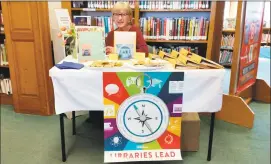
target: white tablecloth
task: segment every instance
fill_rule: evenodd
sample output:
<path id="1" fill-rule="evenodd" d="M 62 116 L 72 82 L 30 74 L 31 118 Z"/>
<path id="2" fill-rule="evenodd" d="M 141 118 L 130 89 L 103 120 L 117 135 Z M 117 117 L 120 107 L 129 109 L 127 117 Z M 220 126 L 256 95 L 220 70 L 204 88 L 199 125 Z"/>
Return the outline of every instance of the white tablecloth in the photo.
<path id="1" fill-rule="evenodd" d="M 103 111 L 104 107 L 103 104 L 103 90 L 102 86 L 103 82 L 103 72 L 102 70 L 96 69 L 96 70 L 85 67 L 79 70 L 65 69 L 58 69 L 56 66 L 50 69 L 49 73 L 53 83 L 54 88 L 55 104 L 55 110 L 56 114 L 59 114 L 74 111 Z M 170 64 L 161 70 L 157 70 L 155 71 L 168 72 L 174 72 L 172 71 L 184 72 L 184 80 L 183 103 L 183 112 L 216 112 L 220 110 L 222 105 L 223 87 L 223 83 L 225 70 L 221 69 L 212 69 L 208 70 L 204 69 L 198 70 L 174 70 Z M 123 68 L 121 69 L 108 69 L 104 71 L 111 72 L 127 72 L 136 71 L 129 68 Z M 72 57 L 67 57 L 62 61 L 73 61 Z"/>

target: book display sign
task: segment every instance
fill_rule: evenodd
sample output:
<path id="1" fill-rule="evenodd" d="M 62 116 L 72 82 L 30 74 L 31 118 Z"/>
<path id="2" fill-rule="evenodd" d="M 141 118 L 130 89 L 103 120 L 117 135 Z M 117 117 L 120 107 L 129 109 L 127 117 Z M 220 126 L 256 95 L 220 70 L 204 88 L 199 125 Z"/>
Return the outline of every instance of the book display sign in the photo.
<path id="1" fill-rule="evenodd" d="M 104 29 L 103 27 L 93 26 L 76 26 L 77 37 L 78 47 L 78 60 L 81 61 L 103 60 L 104 60 L 106 56 L 105 51 L 105 44 Z"/>
<path id="2" fill-rule="evenodd" d="M 135 32 L 131 32 L 115 31 L 114 34 L 114 52 L 118 54 L 120 59 L 125 60 L 131 59 L 135 54 L 136 52 L 136 34 Z"/>
<path id="3" fill-rule="evenodd" d="M 261 44 L 262 26 L 263 22 L 264 6 L 264 2 L 246 2 L 246 8 L 244 25 L 243 29 L 243 33 L 241 50 L 239 66 L 239 75 L 237 87 L 237 93 L 239 93 L 255 83 L 256 81 L 259 53 Z"/>
<path id="4" fill-rule="evenodd" d="M 117 162 L 142 161 L 182 160 L 180 147 L 181 143 L 181 126 L 183 99 L 184 72 L 103 72 L 103 78 L 104 110 L 104 149 L 105 153 L 104 158 L 104 163 Z"/>

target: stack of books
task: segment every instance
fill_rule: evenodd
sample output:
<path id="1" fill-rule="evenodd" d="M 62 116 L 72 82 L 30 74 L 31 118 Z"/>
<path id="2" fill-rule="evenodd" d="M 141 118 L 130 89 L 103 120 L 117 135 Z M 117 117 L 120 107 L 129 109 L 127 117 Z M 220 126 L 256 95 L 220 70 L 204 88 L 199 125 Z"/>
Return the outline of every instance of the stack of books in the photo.
<path id="1" fill-rule="evenodd" d="M 232 50 L 234 45 L 235 36 L 233 35 L 225 35 L 223 36 L 222 37 L 221 44 L 221 48 L 224 49 Z"/>
<path id="2" fill-rule="evenodd" d="M 8 61 L 6 48 L 4 44 L 0 44 L 0 62 L 2 66 L 8 65 Z"/>
<path id="3" fill-rule="evenodd" d="M 7 78 L 0 78 L 0 87 L 1 85 L 0 89 L 0 93 L 5 94 L 11 95 L 12 93 L 12 89 L 11 80 Z"/>
<path id="4" fill-rule="evenodd" d="M 225 51 L 220 51 L 220 55 L 219 62 L 221 65 L 231 65 L 232 61 L 232 56 L 233 52 L 228 51 L 224 50 Z"/>

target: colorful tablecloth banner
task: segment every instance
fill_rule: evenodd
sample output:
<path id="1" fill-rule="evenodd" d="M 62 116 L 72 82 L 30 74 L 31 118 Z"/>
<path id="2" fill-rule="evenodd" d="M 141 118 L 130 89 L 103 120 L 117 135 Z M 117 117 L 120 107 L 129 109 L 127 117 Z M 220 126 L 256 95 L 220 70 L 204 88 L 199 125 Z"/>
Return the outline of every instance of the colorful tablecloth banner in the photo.
<path id="1" fill-rule="evenodd" d="M 104 163 L 117 162 L 142 161 L 182 160 L 181 151 L 181 123 L 183 100 L 184 76 L 184 72 L 103 72 L 103 78 L 104 114 Z"/>

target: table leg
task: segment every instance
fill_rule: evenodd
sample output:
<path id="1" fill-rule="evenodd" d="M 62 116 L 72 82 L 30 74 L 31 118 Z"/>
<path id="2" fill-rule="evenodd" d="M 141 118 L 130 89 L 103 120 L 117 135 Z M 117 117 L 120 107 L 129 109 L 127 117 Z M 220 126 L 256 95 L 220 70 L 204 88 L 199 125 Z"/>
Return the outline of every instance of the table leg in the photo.
<path id="1" fill-rule="evenodd" d="M 72 121 L 73 131 L 73 135 L 76 135 L 76 124 L 75 111 L 72 111 Z"/>
<path id="2" fill-rule="evenodd" d="M 211 116 L 210 133 L 209 131 L 209 141 L 208 150 L 207 161 L 211 161 L 212 148 L 213 138 L 214 127 L 215 119 L 215 113 L 212 113 Z"/>
<path id="3" fill-rule="evenodd" d="M 60 114 L 60 126 L 61 140 L 62 157 L 62 161 L 65 162 L 66 162 L 66 155 L 65 140 L 64 125 L 64 114 Z"/>

